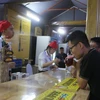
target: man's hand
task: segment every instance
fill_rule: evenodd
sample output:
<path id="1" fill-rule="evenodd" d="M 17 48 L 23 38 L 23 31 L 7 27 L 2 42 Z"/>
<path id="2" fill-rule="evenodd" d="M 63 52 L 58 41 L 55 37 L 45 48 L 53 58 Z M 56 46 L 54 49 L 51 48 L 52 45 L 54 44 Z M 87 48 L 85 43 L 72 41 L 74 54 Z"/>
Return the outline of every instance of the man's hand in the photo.
<path id="1" fill-rule="evenodd" d="M 73 66 L 72 65 L 71 72 L 72 77 L 76 78 L 77 72 L 76 68 Z"/>

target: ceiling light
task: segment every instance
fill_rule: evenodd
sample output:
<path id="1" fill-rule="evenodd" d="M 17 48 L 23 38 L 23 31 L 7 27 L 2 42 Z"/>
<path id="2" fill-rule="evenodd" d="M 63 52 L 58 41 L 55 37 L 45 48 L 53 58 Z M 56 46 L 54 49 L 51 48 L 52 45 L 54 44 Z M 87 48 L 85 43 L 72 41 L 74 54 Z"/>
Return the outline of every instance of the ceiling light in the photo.
<path id="1" fill-rule="evenodd" d="M 30 21 L 29 19 L 24 17 L 20 15 L 17 15 L 18 18 Z"/>
<path id="2" fill-rule="evenodd" d="M 56 25 L 57 23 L 58 22 L 53 22 L 52 25 Z"/>
<path id="3" fill-rule="evenodd" d="M 34 14 L 27 12 L 27 16 L 39 22 L 40 20 L 38 16 Z"/>
<path id="4" fill-rule="evenodd" d="M 57 31 L 53 30 L 51 31 L 54 33 L 59 33 Z"/>
<path id="5" fill-rule="evenodd" d="M 62 35 L 65 35 L 66 31 L 62 28 L 58 28 L 57 32 Z"/>

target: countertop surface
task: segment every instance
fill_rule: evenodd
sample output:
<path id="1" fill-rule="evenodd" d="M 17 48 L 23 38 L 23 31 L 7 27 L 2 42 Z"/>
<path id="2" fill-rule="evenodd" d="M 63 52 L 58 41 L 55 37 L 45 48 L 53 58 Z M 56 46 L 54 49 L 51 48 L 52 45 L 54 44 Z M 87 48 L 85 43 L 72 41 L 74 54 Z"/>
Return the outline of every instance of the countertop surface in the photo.
<path id="1" fill-rule="evenodd" d="M 3 83 L 0 84 L 0 100 L 32 100 L 38 95 L 42 93 L 48 89 L 49 89 L 66 78 L 68 77 L 72 77 L 70 75 L 66 74 L 66 71 L 64 70 L 58 70 L 54 71 L 51 71 L 40 73 L 35 74 L 30 76 L 26 78 L 18 79 L 20 80 L 15 80 Z M 89 93 L 89 91 L 85 90 L 83 90 L 79 89 L 76 93 L 75 98 L 74 96 L 73 100 L 87 100 Z"/>

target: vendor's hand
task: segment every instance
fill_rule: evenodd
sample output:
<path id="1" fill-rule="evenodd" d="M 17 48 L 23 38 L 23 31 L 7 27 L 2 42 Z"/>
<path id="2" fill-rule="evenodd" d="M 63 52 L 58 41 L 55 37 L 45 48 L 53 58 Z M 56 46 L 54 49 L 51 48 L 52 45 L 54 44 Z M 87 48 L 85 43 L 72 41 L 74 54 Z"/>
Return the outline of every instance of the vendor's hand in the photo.
<path id="1" fill-rule="evenodd" d="M 51 68 L 51 70 L 55 71 L 58 67 L 57 65 L 52 65 Z"/>
<path id="2" fill-rule="evenodd" d="M 60 61 L 60 59 L 56 58 L 55 57 L 54 63 L 58 64 Z"/>

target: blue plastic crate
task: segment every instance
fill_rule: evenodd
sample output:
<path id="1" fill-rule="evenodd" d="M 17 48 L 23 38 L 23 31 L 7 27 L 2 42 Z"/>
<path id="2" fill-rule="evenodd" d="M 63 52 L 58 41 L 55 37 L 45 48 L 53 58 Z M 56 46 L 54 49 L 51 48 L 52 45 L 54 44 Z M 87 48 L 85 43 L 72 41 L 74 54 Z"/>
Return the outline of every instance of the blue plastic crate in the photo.
<path id="1" fill-rule="evenodd" d="M 14 59 L 13 62 L 15 62 L 15 67 L 22 67 L 22 59 Z"/>

